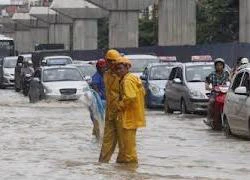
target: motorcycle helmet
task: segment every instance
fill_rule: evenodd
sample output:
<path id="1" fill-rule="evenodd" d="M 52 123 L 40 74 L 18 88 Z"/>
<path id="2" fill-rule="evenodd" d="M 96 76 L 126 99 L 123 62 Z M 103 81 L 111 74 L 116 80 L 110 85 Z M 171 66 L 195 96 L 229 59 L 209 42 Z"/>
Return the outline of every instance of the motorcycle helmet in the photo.
<path id="1" fill-rule="evenodd" d="M 215 59 L 214 63 L 215 67 L 217 63 L 222 63 L 225 68 L 225 63 L 224 59 L 220 58 L 216 58 L 218 59 Z"/>
<path id="2" fill-rule="evenodd" d="M 28 60 L 27 63 L 29 65 L 33 65 L 33 62 L 30 60 Z"/>
<path id="3" fill-rule="evenodd" d="M 249 62 L 248 58 L 242 58 L 240 64 L 242 65 L 250 63 Z"/>

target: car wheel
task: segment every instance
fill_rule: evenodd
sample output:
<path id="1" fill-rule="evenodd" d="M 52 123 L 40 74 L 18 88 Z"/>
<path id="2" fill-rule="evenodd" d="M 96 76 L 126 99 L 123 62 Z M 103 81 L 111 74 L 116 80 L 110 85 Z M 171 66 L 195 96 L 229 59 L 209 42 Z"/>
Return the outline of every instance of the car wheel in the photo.
<path id="1" fill-rule="evenodd" d="M 0 89 L 5 89 L 7 88 L 3 85 L 0 85 Z"/>
<path id="2" fill-rule="evenodd" d="M 187 107 L 186 109 L 186 104 L 184 99 L 181 100 L 181 106 L 180 104 L 181 107 L 180 108 L 181 114 L 188 114 Z"/>
<path id="3" fill-rule="evenodd" d="M 22 91 L 18 88 L 15 88 L 16 93 L 17 92 L 18 92 Z"/>
<path id="4" fill-rule="evenodd" d="M 223 128 L 225 136 L 228 137 L 232 134 L 231 133 L 230 127 L 228 121 L 226 117 L 224 117 L 224 121 Z"/>
<path id="5" fill-rule="evenodd" d="M 170 108 L 167 102 L 166 98 L 165 97 L 164 104 L 164 111 L 166 114 L 173 113 L 173 109 Z"/>

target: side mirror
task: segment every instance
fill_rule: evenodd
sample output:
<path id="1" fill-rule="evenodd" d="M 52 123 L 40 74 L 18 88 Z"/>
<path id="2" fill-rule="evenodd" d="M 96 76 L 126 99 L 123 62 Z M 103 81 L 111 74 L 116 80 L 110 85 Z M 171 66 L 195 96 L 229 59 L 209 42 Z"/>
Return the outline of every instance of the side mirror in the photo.
<path id="1" fill-rule="evenodd" d="M 146 80 L 146 76 L 145 75 L 141 75 L 140 78 L 142 80 Z"/>
<path id="2" fill-rule="evenodd" d="M 239 87 L 235 89 L 235 94 L 240 95 L 244 95 L 248 96 L 249 94 L 247 91 L 246 87 Z"/>
<path id="3" fill-rule="evenodd" d="M 182 84 L 182 82 L 180 78 L 176 78 L 172 80 L 174 81 L 173 82 L 176 84 Z"/>

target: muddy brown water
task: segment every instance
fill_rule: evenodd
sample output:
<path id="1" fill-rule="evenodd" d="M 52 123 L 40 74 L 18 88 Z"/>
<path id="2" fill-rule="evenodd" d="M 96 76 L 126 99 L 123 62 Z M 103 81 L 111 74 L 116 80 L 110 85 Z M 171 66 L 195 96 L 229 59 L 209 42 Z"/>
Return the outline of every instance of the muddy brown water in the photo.
<path id="1" fill-rule="evenodd" d="M 101 145 L 91 136 L 92 126 L 88 112 L 81 101 L 75 102 L 43 102 L 33 105 L 29 104 L 26 98 L 10 89 L 11 90 L 0 90 L 1 101 L 0 102 L 0 149 L 1 153 L 0 158 L 0 179 L 35 180 L 42 180 L 55 179 L 62 180 L 66 179 L 73 180 L 92 179 L 96 180 L 101 179 L 127 180 L 138 179 L 138 180 L 147 179 L 250 179 L 250 142 L 236 138 L 231 138 L 227 139 L 222 133 L 209 130 L 202 122 L 204 117 L 196 115 L 184 115 L 176 114 L 167 116 L 160 110 L 147 111 L 147 128 L 139 130 L 138 135 L 138 154 L 140 162 L 138 166 L 130 165 L 120 165 L 115 163 L 116 153 L 109 164 L 101 164 L 97 162 Z"/>

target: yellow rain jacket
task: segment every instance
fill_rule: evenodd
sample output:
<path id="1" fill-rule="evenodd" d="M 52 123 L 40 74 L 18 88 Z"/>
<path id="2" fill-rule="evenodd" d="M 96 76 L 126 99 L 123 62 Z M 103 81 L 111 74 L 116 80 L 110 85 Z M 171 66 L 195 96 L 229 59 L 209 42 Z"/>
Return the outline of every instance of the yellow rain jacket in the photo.
<path id="1" fill-rule="evenodd" d="M 128 73 L 123 79 L 120 84 L 120 100 L 118 104 L 118 109 L 121 113 L 123 128 L 128 129 L 135 129 L 146 126 L 145 119 L 144 101 L 145 91 L 142 83 L 140 79 L 136 76 L 131 73 Z"/>
<path id="2" fill-rule="evenodd" d="M 99 159 L 99 162 L 109 162 L 110 159 L 115 149 L 117 143 L 119 138 L 119 142 L 121 141 L 120 139 L 122 130 L 122 126 L 120 122 L 121 121 L 118 121 L 117 103 L 119 100 L 119 84 L 120 78 L 109 70 L 109 71 L 105 72 L 104 76 L 104 80 L 106 93 L 106 106 L 105 123 L 105 127 L 103 141 L 102 148 Z M 117 161 L 121 161 L 123 157 L 123 156 L 120 151 L 118 156 Z M 119 147 L 121 147 L 121 143 L 119 143 Z"/>
<path id="3" fill-rule="evenodd" d="M 110 70 L 106 72 L 105 72 L 104 76 L 104 80 L 106 95 L 106 117 L 109 117 L 111 114 L 109 113 L 116 113 L 117 111 L 117 107 L 115 102 L 119 100 L 119 84 L 120 78 Z M 105 118 L 108 119 L 110 118 Z"/>

